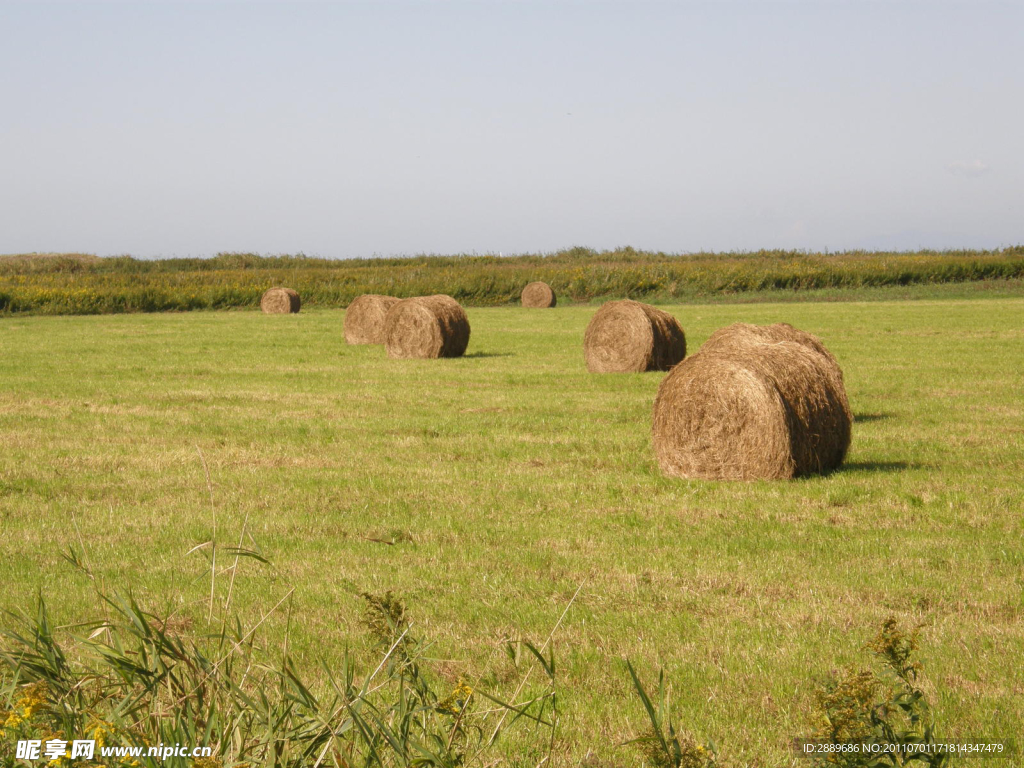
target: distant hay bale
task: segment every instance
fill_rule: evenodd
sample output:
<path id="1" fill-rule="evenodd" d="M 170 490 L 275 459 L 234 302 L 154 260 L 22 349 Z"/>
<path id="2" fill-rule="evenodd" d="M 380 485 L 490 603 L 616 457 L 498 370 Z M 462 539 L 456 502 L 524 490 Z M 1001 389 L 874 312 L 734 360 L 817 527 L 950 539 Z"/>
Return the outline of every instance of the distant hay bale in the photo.
<path id="1" fill-rule="evenodd" d="M 365 294 L 354 299 L 349 305 L 346 311 L 344 321 L 344 336 L 347 344 L 384 344 L 384 325 L 387 312 L 392 306 L 401 300 L 395 297 L 371 294 Z"/>
<path id="2" fill-rule="evenodd" d="M 302 304 L 298 293 L 290 288 L 274 287 L 264 293 L 261 300 L 261 308 L 264 313 L 271 314 L 279 314 L 298 313 Z"/>
<path id="3" fill-rule="evenodd" d="M 385 317 L 384 342 L 387 354 L 392 358 L 434 358 L 462 356 L 467 348 L 470 335 L 470 327 L 465 311 L 452 297 L 445 295 L 433 295 L 402 300 L 392 305 Z"/>
<path id="4" fill-rule="evenodd" d="M 654 405 L 652 432 L 655 454 L 663 473 L 677 477 L 728 480 L 783 479 L 828 472 L 841 465 L 850 444 L 852 421 L 838 366 L 833 370 L 830 358 L 809 344 L 791 340 L 770 340 L 779 330 L 761 333 L 739 330 L 723 335 L 674 368 L 661 384 Z"/>
<path id="5" fill-rule="evenodd" d="M 529 283 L 523 290 L 521 296 L 521 302 L 523 307 L 532 308 L 546 308 L 555 307 L 557 301 L 555 293 L 549 285 L 543 282 L 538 281 Z"/>
<path id="6" fill-rule="evenodd" d="M 631 300 L 606 302 L 596 313 L 585 330 L 584 351 L 588 370 L 592 373 L 662 371 L 670 369 L 684 359 L 686 352 L 685 333 L 673 316 L 652 306 Z"/>

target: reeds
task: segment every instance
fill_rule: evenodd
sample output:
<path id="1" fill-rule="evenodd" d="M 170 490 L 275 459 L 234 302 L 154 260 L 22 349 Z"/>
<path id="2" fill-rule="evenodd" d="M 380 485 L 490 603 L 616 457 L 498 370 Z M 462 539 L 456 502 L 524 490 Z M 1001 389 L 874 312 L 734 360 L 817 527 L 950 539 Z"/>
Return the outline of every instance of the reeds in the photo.
<path id="1" fill-rule="evenodd" d="M 0 313 L 29 312 L 43 314 L 88 314 L 258 307 L 264 291 L 278 284 L 293 287 L 310 306 L 344 307 L 361 294 L 382 294 L 403 298 L 445 293 L 467 306 L 519 304 L 522 287 L 530 281 L 544 281 L 560 296 L 577 303 L 602 297 L 670 300 L 770 290 L 794 291 L 1024 278 L 1024 246 L 994 251 L 962 251 L 903 253 L 850 252 L 834 254 L 769 251 L 740 254 L 705 254 L 677 255 L 621 249 L 599 252 L 577 247 L 551 254 L 508 257 L 484 256 L 420 256 L 404 258 L 331 260 L 292 256 L 269 257 L 250 254 L 223 254 L 211 259 L 140 260 L 127 257 L 97 259 L 89 256 L 0 256 Z"/>
<path id="2" fill-rule="evenodd" d="M 287 655 L 275 662 L 258 637 L 261 621 L 247 631 L 238 619 L 225 619 L 214 631 L 197 636 L 171 617 L 159 617 L 143 609 L 132 596 L 103 596 L 105 618 L 76 626 L 74 636 L 55 631 L 42 598 L 31 615 L 7 615 L 0 630 L 0 764 L 6 765 L 17 740 L 56 738 L 96 740 L 96 761 L 102 748 L 143 747 L 143 758 L 102 758 L 107 766 L 227 766 L 252 765 L 306 768 L 313 766 L 433 766 L 440 768 L 481 764 L 501 732 L 518 720 L 540 727 L 539 744 L 547 743 L 552 723 L 554 668 L 541 650 L 529 646 L 550 677 L 549 689 L 509 704 L 461 680 L 454 688 L 427 671 L 426 644 L 416 638 L 400 601 L 394 595 L 366 595 L 366 625 L 378 640 L 377 662 L 362 669 L 346 651 L 338 666 L 320 665 L 315 685 L 302 678 Z M 145 758 L 149 746 L 172 745 L 209 746 L 213 755 L 205 761 L 182 757 Z M 68 760 L 61 765 L 97 764 Z"/>

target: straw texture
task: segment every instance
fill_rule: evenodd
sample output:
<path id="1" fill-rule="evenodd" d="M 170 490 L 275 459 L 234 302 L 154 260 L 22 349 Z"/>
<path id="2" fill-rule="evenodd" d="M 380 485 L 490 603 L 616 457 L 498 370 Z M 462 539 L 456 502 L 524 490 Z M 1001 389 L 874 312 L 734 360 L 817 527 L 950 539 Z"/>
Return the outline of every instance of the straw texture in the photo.
<path id="1" fill-rule="evenodd" d="M 274 287 L 266 291 L 261 298 L 261 308 L 264 313 L 271 314 L 278 314 L 299 313 L 301 306 L 301 301 L 298 293 L 290 288 Z"/>
<path id="2" fill-rule="evenodd" d="M 661 371 L 668 370 L 685 358 L 686 344 L 684 331 L 673 316 L 652 306 L 631 300 L 623 300 L 605 303 L 593 317 L 586 330 L 584 340 L 584 352 L 588 370 L 593 373 Z"/>
<path id="3" fill-rule="evenodd" d="M 552 288 L 546 283 L 537 281 L 529 283 L 522 292 L 521 297 L 522 306 L 529 308 L 548 308 L 555 307 L 557 302 L 556 296 Z"/>
<path id="4" fill-rule="evenodd" d="M 365 294 L 356 298 L 351 302 L 346 310 L 344 322 L 344 338 L 348 344 L 384 344 L 384 338 L 385 318 L 388 310 L 401 300 L 395 297 L 371 294 Z"/>
<path id="5" fill-rule="evenodd" d="M 655 454 L 663 473 L 676 477 L 727 480 L 783 479 L 828 472 L 841 465 L 850 444 L 852 422 L 839 368 L 831 355 L 799 341 L 769 341 L 772 332 L 763 334 L 735 331 L 731 337 L 725 334 L 679 365 L 662 381 L 655 401 L 652 430 Z"/>
<path id="6" fill-rule="evenodd" d="M 458 357 L 464 354 L 470 337 L 470 327 L 465 311 L 452 297 L 445 295 L 435 295 L 401 300 L 390 307 L 385 318 L 384 342 L 387 354 L 392 358 L 427 358 Z"/>

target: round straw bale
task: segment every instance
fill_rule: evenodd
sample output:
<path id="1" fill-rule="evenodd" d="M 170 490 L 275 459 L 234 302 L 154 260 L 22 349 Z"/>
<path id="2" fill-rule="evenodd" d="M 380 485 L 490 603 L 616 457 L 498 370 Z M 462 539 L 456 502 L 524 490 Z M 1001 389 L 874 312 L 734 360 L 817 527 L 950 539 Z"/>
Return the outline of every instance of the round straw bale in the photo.
<path id="1" fill-rule="evenodd" d="M 522 306 L 529 308 L 546 308 L 555 307 L 557 299 L 554 292 L 550 286 L 543 282 L 538 281 L 529 283 L 522 291 L 521 298 Z"/>
<path id="2" fill-rule="evenodd" d="M 385 317 L 384 342 L 387 354 L 392 358 L 425 358 L 458 357 L 464 354 L 470 337 L 470 327 L 465 311 L 452 297 L 445 295 L 433 295 L 402 300 L 392 305 Z"/>
<path id="3" fill-rule="evenodd" d="M 278 287 L 272 287 L 264 293 L 261 300 L 261 308 L 264 313 L 276 314 L 299 313 L 301 305 L 301 301 L 298 293 L 290 288 Z"/>
<path id="4" fill-rule="evenodd" d="M 841 371 L 835 358 L 824 345 L 818 337 L 796 328 L 788 323 L 779 323 L 762 326 L 744 323 L 735 323 L 714 332 L 705 343 L 701 351 L 713 349 L 718 343 L 732 340 L 744 336 L 751 337 L 760 341 L 766 342 L 791 341 L 800 343 L 813 349 L 824 356 L 834 365 L 841 375 Z"/>
<path id="5" fill-rule="evenodd" d="M 371 294 L 364 294 L 354 299 L 349 305 L 346 311 L 344 321 L 344 336 L 347 344 L 384 344 L 384 322 L 388 309 L 401 300 L 395 297 Z"/>
<path id="6" fill-rule="evenodd" d="M 588 370 L 593 373 L 616 372 L 639 372 L 670 369 L 686 356 L 686 344 L 684 331 L 673 316 L 652 306 L 631 300 L 606 302 L 592 318 L 585 332 L 584 351 Z"/>
<path id="7" fill-rule="evenodd" d="M 748 338 L 728 347 L 724 342 L 709 351 L 704 349 L 674 368 L 661 384 L 654 405 L 652 433 L 655 455 L 664 474 L 687 478 L 739 480 L 790 478 L 833 470 L 842 463 L 850 442 L 851 422 L 844 395 L 838 391 L 825 357 L 808 346 L 795 341 L 757 342 Z"/>
<path id="8" fill-rule="evenodd" d="M 739 346 L 750 343 L 761 343 L 794 342 L 804 345 L 823 357 L 827 374 L 844 410 L 851 422 L 853 418 L 846 393 L 842 370 L 837 360 L 818 337 L 794 327 L 786 322 L 762 326 L 743 323 L 736 323 L 714 332 L 701 348 L 700 352 L 722 350 L 738 351 Z"/>

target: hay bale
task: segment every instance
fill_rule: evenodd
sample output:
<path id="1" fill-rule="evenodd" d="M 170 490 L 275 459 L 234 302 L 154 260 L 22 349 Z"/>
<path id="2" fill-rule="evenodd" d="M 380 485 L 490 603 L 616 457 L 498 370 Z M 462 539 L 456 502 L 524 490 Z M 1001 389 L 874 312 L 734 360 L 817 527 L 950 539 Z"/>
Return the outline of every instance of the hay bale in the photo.
<path id="1" fill-rule="evenodd" d="M 523 290 L 521 296 L 521 302 L 523 307 L 532 308 L 546 308 L 555 307 L 557 301 L 555 293 L 550 286 L 543 282 L 538 281 L 529 283 Z"/>
<path id="2" fill-rule="evenodd" d="M 344 321 L 344 336 L 347 344 L 384 344 L 384 323 L 387 312 L 392 306 L 401 300 L 395 297 L 381 295 L 365 294 L 354 299 L 349 305 L 346 311 Z"/>
<path id="3" fill-rule="evenodd" d="M 605 303 L 593 317 L 585 331 L 584 350 L 588 370 L 593 373 L 668 370 L 684 359 L 686 352 L 685 333 L 673 316 L 649 305 L 630 300 L 622 300 Z"/>
<path id="4" fill-rule="evenodd" d="M 766 341 L 753 334 L 738 334 L 730 341 L 723 337 L 679 365 L 662 381 L 655 401 L 652 430 L 655 454 L 663 473 L 676 477 L 731 480 L 784 479 L 831 471 L 841 465 L 849 446 L 852 422 L 844 393 L 826 356 L 809 345 L 796 341 Z"/>
<path id="5" fill-rule="evenodd" d="M 714 332 L 705 343 L 701 351 L 714 349 L 719 343 L 729 343 L 741 337 L 748 337 L 765 342 L 791 341 L 803 344 L 811 348 L 828 359 L 841 376 L 841 371 L 835 358 L 824 345 L 818 337 L 796 328 L 788 323 L 779 323 L 762 326 L 744 323 L 735 323 Z"/>
<path id="6" fill-rule="evenodd" d="M 279 314 L 298 313 L 302 304 L 298 293 L 290 288 L 278 287 L 272 287 L 264 293 L 261 300 L 261 308 L 264 313 L 271 314 Z"/>
<path id="7" fill-rule="evenodd" d="M 402 300 L 392 305 L 385 317 L 384 342 L 387 354 L 392 358 L 425 358 L 458 357 L 464 354 L 470 337 L 470 327 L 465 311 L 452 297 L 445 295 L 433 295 Z"/>
<path id="8" fill-rule="evenodd" d="M 717 350 L 736 350 L 738 345 L 749 343 L 763 343 L 792 342 L 801 344 L 821 355 L 826 364 L 826 370 L 832 385 L 839 397 L 844 411 L 852 423 L 853 418 L 846 392 L 842 370 L 837 360 L 818 337 L 794 327 L 786 322 L 761 326 L 743 323 L 736 323 L 714 332 L 701 348 L 701 352 L 713 352 Z"/>

